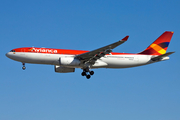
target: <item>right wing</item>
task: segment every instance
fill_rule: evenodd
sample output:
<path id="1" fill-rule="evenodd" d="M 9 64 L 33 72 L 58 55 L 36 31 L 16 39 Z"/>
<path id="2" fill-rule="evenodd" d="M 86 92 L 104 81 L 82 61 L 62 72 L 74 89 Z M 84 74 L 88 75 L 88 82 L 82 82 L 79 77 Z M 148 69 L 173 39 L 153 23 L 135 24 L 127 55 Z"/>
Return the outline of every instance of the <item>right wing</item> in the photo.
<path id="1" fill-rule="evenodd" d="M 94 64 L 95 61 L 100 58 L 106 55 L 106 54 L 110 54 L 114 48 L 120 45 L 126 41 L 127 41 L 127 40 L 129 36 L 124 37 L 122 40 L 121 40 L 112 44 L 108 45 L 98 49 L 88 52 L 78 55 L 75 57 L 78 59 L 85 63 L 85 62 L 89 62 L 90 64 Z"/>

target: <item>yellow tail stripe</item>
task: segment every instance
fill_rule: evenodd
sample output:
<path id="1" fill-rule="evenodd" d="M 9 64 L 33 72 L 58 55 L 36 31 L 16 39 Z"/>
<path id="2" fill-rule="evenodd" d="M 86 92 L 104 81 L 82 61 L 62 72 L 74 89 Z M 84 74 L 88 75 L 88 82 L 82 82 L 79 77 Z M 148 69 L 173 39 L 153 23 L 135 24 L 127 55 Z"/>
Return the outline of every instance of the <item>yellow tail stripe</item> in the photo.
<path id="1" fill-rule="evenodd" d="M 163 54 L 167 53 L 165 52 L 167 51 L 163 49 L 159 51 L 158 52 L 158 53 Z"/>
<path id="2" fill-rule="evenodd" d="M 165 50 L 161 47 L 158 45 L 153 43 L 153 44 L 150 45 L 150 47 L 154 49 L 156 51 L 161 54 L 165 54 L 166 52 L 166 50 Z"/>

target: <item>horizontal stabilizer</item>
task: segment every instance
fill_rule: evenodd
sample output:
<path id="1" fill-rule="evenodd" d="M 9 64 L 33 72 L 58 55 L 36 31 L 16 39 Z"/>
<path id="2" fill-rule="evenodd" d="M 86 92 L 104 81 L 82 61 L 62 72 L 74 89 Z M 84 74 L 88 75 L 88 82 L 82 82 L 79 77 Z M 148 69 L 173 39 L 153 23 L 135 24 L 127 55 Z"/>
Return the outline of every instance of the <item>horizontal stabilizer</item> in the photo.
<path id="1" fill-rule="evenodd" d="M 166 53 L 162 55 L 161 55 L 151 58 L 152 61 L 156 61 L 168 56 L 176 52 L 169 52 L 167 53 Z"/>

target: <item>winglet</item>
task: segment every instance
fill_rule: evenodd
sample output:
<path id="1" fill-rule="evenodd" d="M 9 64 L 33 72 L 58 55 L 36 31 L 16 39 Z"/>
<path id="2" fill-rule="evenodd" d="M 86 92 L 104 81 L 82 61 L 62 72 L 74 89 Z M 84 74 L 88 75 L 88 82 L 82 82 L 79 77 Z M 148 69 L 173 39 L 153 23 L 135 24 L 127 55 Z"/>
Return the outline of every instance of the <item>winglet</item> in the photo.
<path id="1" fill-rule="evenodd" d="M 128 36 L 125 37 L 121 40 L 124 41 L 128 41 L 126 40 L 130 37 Z"/>

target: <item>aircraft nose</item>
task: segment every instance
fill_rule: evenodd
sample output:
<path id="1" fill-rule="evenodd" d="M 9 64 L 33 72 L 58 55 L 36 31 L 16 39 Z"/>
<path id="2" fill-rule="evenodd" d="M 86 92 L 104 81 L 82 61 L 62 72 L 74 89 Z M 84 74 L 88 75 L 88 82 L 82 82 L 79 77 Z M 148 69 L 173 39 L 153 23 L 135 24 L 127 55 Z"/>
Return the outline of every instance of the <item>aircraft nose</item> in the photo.
<path id="1" fill-rule="evenodd" d="M 10 52 L 6 53 L 6 55 L 9 59 L 10 57 L 10 53 L 8 53 Z"/>

